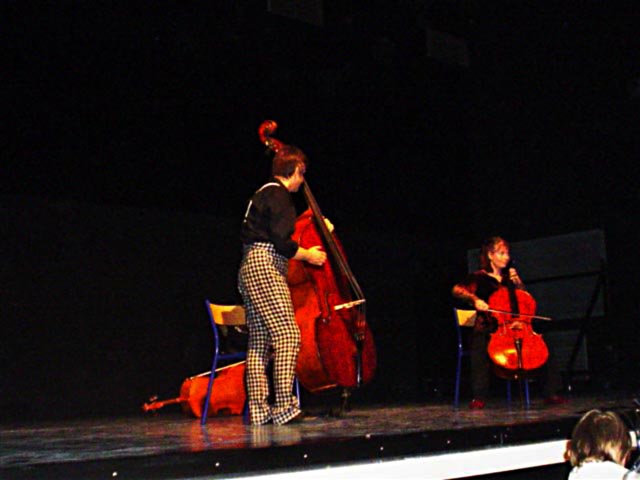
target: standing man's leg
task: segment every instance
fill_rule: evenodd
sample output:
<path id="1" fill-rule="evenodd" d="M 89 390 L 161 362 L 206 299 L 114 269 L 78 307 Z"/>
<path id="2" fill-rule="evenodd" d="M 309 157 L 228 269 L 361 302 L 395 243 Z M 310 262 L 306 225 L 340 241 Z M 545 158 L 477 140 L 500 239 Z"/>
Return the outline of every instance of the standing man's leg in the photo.
<path id="1" fill-rule="evenodd" d="M 249 338 L 247 354 L 247 366 L 246 373 L 247 387 L 250 421 L 252 425 L 261 425 L 267 423 L 272 419 L 270 408 L 268 402 L 269 391 L 268 380 L 266 371 L 269 360 L 270 348 L 270 337 L 266 326 L 263 321 L 259 318 L 251 304 L 245 304 L 247 315 L 247 323 L 249 330 Z"/>
<path id="2" fill-rule="evenodd" d="M 295 370 L 300 344 L 300 332 L 296 323 L 288 289 L 284 291 L 280 291 L 280 295 L 287 298 L 287 302 L 283 301 L 279 304 L 281 308 L 280 313 L 267 321 L 274 351 L 274 381 L 275 403 L 271 411 L 274 423 L 279 424 L 286 423 L 300 413 L 298 401 L 292 392 Z"/>
<path id="3" fill-rule="evenodd" d="M 268 294 L 268 280 L 271 275 L 269 271 L 270 260 L 268 252 L 258 248 L 246 247 L 238 276 L 238 288 L 243 298 L 249 332 L 246 375 L 250 422 L 254 425 L 262 425 L 272 420 L 268 399 L 269 390 L 266 369 L 269 360 L 270 336 L 264 317 L 257 305 L 264 303 L 264 296 Z"/>
<path id="4" fill-rule="evenodd" d="M 250 248 L 245 254 L 239 276 L 239 289 L 244 299 L 249 327 L 249 347 L 247 369 L 247 380 L 252 424 L 265 424 L 271 419 L 277 424 L 283 424 L 300 414 L 298 401 L 292 394 L 292 389 L 296 363 L 300 344 L 300 333 L 296 323 L 287 280 L 288 260 L 279 255 L 272 248 Z M 268 409 L 263 398 L 266 386 L 266 376 L 264 370 L 266 365 L 269 345 L 273 348 L 275 356 L 274 362 L 274 376 L 275 404 L 268 415 L 264 412 Z"/>

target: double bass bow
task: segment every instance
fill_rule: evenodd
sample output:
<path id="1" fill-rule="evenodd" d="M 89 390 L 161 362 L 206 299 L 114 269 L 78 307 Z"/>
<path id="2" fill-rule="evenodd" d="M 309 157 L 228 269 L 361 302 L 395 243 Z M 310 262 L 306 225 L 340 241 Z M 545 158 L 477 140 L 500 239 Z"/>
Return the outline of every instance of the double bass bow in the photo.
<path id="1" fill-rule="evenodd" d="M 330 232 L 325 223 L 324 218 L 307 182 L 303 183 L 303 194 L 309 208 L 299 216 L 296 222 L 293 238 L 303 249 L 321 244 L 327 253 L 327 260 L 321 267 L 295 260 L 289 260 L 288 282 L 293 302 L 296 320 L 301 332 L 301 346 L 297 362 L 296 373 L 303 386 L 311 392 L 317 392 L 336 387 L 344 387 L 343 398 L 347 399 L 349 389 L 359 387 L 367 383 L 373 378 L 376 367 L 376 352 L 372 334 L 367 323 L 365 314 L 366 300 L 360 287 L 347 262 L 342 246 L 334 233 Z M 284 144 L 272 136 L 277 128 L 276 121 L 266 120 L 260 126 L 258 131 L 261 142 L 273 152 L 277 152 Z"/>

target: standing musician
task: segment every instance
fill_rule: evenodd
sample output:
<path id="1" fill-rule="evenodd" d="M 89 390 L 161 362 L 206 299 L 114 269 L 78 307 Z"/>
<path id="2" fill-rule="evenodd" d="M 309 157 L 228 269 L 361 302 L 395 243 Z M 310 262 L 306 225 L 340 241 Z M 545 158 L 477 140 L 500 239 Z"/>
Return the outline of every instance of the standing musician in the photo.
<path id="1" fill-rule="evenodd" d="M 295 320 L 294 311 L 287 281 L 288 260 L 292 258 L 320 266 L 326 261 L 326 254 L 319 245 L 306 249 L 300 247 L 291 237 L 294 231 L 296 212 L 291 193 L 297 191 L 303 183 L 308 162 L 305 154 L 295 146 L 282 145 L 272 160 L 272 178 L 255 192 L 248 205 L 241 228 L 241 239 L 243 246 L 243 256 L 238 275 L 238 287 L 243 299 L 246 311 L 249 334 L 247 357 L 247 385 L 251 425 L 261 425 L 271 422 L 278 425 L 300 420 L 303 416 L 297 399 L 292 393 L 296 362 L 300 346 L 300 332 Z M 275 396 L 274 405 L 268 405 L 269 388 L 266 371 L 272 348 L 274 356 L 273 380 Z"/>
<path id="2" fill-rule="evenodd" d="M 500 237 L 490 237 L 483 243 L 480 253 L 480 270 L 470 274 L 461 282 L 455 285 L 452 290 L 452 295 L 457 302 L 471 306 L 479 312 L 486 312 L 489 308 L 489 297 L 502 286 L 510 286 L 524 291 L 525 287 L 516 270 L 510 264 L 510 248 L 508 242 Z M 471 350 L 470 357 L 473 397 L 469 408 L 476 409 L 484 408 L 486 399 L 489 395 L 491 361 L 487 352 L 491 333 L 497 329 L 496 321 L 487 312 L 477 316 L 471 339 Z M 546 378 L 544 385 L 545 402 L 549 404 L 556 404 L 565 403 L 566 399 L 559 395 L 562 384 L 559 371 L 553 355 L 549 351 L 549 357 L 545 366 Z"/>

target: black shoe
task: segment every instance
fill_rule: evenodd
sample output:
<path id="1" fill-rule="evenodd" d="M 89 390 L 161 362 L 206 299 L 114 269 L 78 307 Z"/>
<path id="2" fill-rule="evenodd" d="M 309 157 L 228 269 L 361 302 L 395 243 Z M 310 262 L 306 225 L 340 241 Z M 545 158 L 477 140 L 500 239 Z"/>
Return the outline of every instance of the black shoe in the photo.
<path id="1" fill-rule="evenodd" d="M 283 424 L 288 424 L 286 425 L 292 424 L 296 424 L 303 423 L 307 417 L 307 416 L 304 411 L 300 411 L 299 413 L 288 421 Z"/>
<path id="2" fill-rule="evenodd" d="M 288 421 L 284 423 L 285 425 L 294 424 L 298 424 L 303 423 L 312 422 L 319 419 L 320 417 L 308 414 L 303 411 L 300 411 L 300 413 Z"/>

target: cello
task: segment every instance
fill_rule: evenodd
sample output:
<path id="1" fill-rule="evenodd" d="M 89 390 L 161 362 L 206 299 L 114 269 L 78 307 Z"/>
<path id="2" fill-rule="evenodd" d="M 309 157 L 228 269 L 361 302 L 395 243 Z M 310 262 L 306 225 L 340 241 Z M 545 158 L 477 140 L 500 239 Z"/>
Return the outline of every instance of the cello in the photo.
<path id="1" fill-rule="evenodd" d="M 507 286 L 500 286 L 489 298 L 489 311 L 496 320 L 498 327 L 496 331 L 490 334 L 488 349 L 489 356 L 496 366 L 498 375 L 507 378 L 519 378 L 527 371 L 532 371 L 541 367 L 546 363 L 549 353 L 542 336 L 534 331 L 531 324 L 532 318 L 550 320 L 550 318 L 535 315 L 536 303 L 533 297 L 527 291 L 516 289 L 510 281 Z"/>
<path id="2" fill-rule="evenodd" d="M 214 379 L 215 387 L 212 391 L 209 403 L 209 417 L 220 413 L 227 412 L 233 415 L 240 415 L 244 407 L 246 396 L 244 383 L 246 360 L 215 369 L 216 375 Z M 141 406 L 144 412 L 154 411 L 171 404 L 180 404 L 183 411 L 186 415 L 201 418 L 204 408 L 204 401 L 206 397 L 211 371 L 185 378 L 181 386 L 179 396 L 171 399 L 159 401 L 155 396 Z"/>
<path id="3" fill-rule="evenodd" d="M 301 334 L 301 344 L 296 367 L 296 375 L 305 388 L 314 393 L 338 387 L 343 387 L 343 399 L 346 403 L 350 390 L 366 384 L 373 378 L 376 367 L 376 353 L 374 341 L 365 316 L 366 299 L 346 260 L 341 243 L 325 224 L 324 217 L 306 180 L 303 186 L 303 193 L 308 209 L 301 214 L 296 221 L 293 238 L 303 249 L 321 244 L 327 253 L 327 261 L 320 267 L 296 260 L 290 260 L 287 280 L 291 294 L 297 324 Z M 270 151 L 277 152 L 284 144 L 272 136 L 278 126 L 274 120 L 265 120 L 257 130 L 261 141 Z"/>

